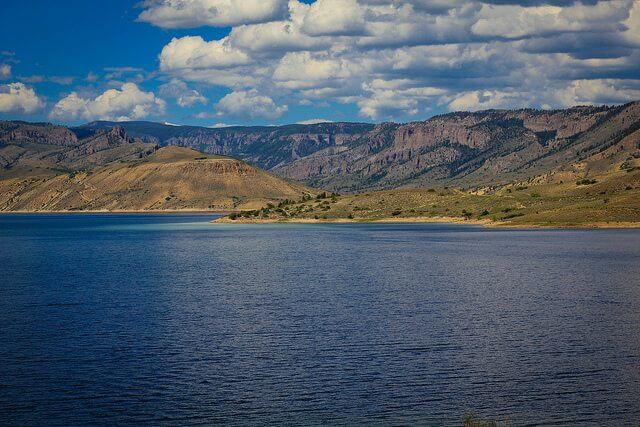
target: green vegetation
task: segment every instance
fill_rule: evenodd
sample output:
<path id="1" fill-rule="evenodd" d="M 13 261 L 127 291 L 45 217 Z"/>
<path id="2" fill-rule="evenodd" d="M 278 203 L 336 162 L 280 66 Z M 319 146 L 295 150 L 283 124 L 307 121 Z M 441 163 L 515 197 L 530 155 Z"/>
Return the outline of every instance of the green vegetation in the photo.
<path id="1" fill-rule="evenodd" d="M 323 192 L 314 197 L 306 195 L 300 200 L 282 200 L 277 206 L 270 204 L 241 216 L 227 217 L 232 220 L 265 221 L 378 221 L 382 220 L 405 221 L 444 221 L 455 220 L 468 222 L 479 221 L 486 224 L 522 226 L 629 226 L 640 222 L 640 170 L 630 172 L 619 170 L 608 174 L 588 179 L 589 184 L 576 186 L 572 181 L 561 181 L 549 183 L 515 183 L 499 188 L 476 190 L 463 190 L 452 188 L 404 189 L 348 195 L 342 195 Z"/>
<path id="2" fill-rule="evenodd" d="M 593 179 L 581 179 L 583 180 L 578 180 L 576 183 L 576 185 L 580 186 L 581 185 L 591 185 L 597 183 L 597 180 Z"/>

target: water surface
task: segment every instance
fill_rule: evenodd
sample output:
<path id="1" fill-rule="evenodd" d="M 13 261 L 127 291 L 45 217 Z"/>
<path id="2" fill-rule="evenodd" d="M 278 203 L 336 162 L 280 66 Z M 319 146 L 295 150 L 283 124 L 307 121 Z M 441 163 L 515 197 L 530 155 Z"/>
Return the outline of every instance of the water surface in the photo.
<path id="1" fill-rule="evenodd" d="M 211 225 L 207 215 L 69 215 L 5 215 L 0 217 L 0 423 L 16 425 L 125 424 L 139 422 L 171 424 L 289 424 L 458 424 L 466 409 L 490 418 L 510 417 L 512 424 L 638 425 L 640 415 L 640 230 L 490 230 L 465 225 L 401 224 Z"/>

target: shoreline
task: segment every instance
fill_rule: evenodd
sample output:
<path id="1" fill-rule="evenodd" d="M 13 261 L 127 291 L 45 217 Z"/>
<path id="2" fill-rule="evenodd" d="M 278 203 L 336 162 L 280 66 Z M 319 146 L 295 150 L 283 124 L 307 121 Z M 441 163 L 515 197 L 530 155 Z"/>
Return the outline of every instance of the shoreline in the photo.
<path id="1" fill-rule="evenodd" d="M 197 210 L 182 209 L 180 210 L 109 210 L 75 211 L 66 210 L 58 211 L 0 211 L 0 215 L 47 215 L 84 214 L 88 215 L 97 214 L 108 214 L 119 215 L 124 214 L 179 215 L 183 214 L 222 215 L 221 217 L 211 220 L 210 224 L 229 224 L 250 225 L 273 224 L 346 224 L 365 223 L 372 224 L 376 223 L 385 224 L 433 223 L 446 224 L 474 225 L 489 229 L 573 229 L 577 230 L 598 229 L 640 229 L 640 222 L 596 222 L 580 224 L 541 224 L 511 223 L 507 221 L 492 221 L 488 219 L 467 219 L 463 217 L 411 217 L 395 218 L 397 217 L 352 219 L 346 218 L 322 219 L 303 218 L 289 219 L 241 219 L 231 220 L 226 217 L 229 213 L 242 211 L 224 210 Z"/>
<path id="2" fill-rule="evenodd" d="M 45 214 L 89 214 L 87 215 L 96 214 L 207 214 L 226 215 L 234 211 L 226 210 L 192 210 L 184 209 L 182 210 L 93 210 L 89 211 L 85 210 L 81 211 L 68 210 L 52 211 L 0 211 L 0 215 L 13 215 L 17 214 L 28 215 L 32 214 L 36 215 Z"/>
<path id="3" fill-rule="evenodd" d="M 510 223 L 505 221 L 494 221 L 488 220 L 467 219 L 463 217 L 420 217 L 356 219 L 343 218 L 327 219 L 312 219 L 308 218 L 290 219 L 264 219 L 260 220 L 248 219 L 229 220 L 226 216 L 210 221 L 214 224 L 240 224 L 249 225 L 272 224 L 335 224 L 358 223 L 381 223 L 385 224 L 422 223 L 457 224 L 464 225 L 475 225 L 491 229 L 603 229 L 640 229 L 640 222 L 619 222 L 613 223 L 597 222 L 581 224 L 556 224 L 554 225 Z"/>

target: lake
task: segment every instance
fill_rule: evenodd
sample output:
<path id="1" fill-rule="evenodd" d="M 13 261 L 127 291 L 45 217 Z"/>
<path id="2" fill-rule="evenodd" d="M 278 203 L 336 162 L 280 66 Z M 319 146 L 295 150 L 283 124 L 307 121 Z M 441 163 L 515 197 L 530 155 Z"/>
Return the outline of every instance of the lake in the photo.
<path id="1" fill-rule="evenodd" d="M 640 230 L 494 230 L 464 225 L 414 224 L 212 225 L 212 215 L 53 214 L 49 215 L 0 215 L 0 425 L 154 424 L 390 424 L 459 425 L 466 410 L 486 419 L 510 419 L 512 425 L 637 425 L 640 420 Z"/>

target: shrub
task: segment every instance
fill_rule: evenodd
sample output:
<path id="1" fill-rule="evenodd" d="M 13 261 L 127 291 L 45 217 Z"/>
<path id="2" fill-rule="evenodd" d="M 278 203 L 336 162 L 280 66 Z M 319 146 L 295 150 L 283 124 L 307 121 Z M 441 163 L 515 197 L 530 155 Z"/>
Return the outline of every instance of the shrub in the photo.
<path id="1" fill-rule="evenodd" d="M 393 217 L 394 216 L 397 216 L 401 214 L 402 213 L 401 210 L 397 210 L 399 209 L 395 210 L 391 213 Z"/>
<path id="2" fill-rule="evenodd" d="M 575 184 L 579 186 L 584 185 L 589 185 L 597 183 L 597 181 L 598 180 L 585 178 L 586 179 L 578 180 Z"/>

